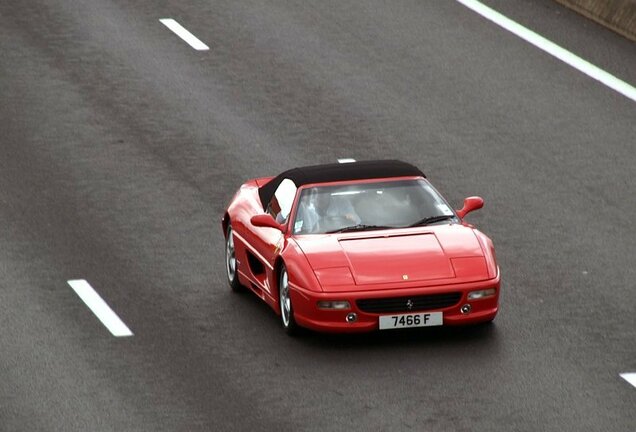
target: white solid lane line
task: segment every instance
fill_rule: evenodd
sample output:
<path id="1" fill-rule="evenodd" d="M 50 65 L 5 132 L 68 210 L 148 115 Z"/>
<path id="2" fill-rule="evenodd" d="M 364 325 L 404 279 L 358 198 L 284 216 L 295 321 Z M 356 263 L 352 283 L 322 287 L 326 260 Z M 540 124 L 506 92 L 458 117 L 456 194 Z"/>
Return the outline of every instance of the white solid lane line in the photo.
<path id="1" fill-rule="evenodd" d="M 192 47 L 196 50 L 209 50 L 209 47 L 182 26 L 175 20 L 170 18 L 160 19 L 159 21 L 180 37 Z"/>
<path id="2" fill-rule="evenodd" d="M 132 336 L 133 334 L 130 330 L 90 285 L 86 280 L 81 279 L 79 280 L 69 280 L 68 283 L 78 295 L 97 317 L 115 337 L 123 337 Z"/>
<path id="3" fill-rule="evenodd" d="M 338 163 L 351 163 L 356 162 L 356 160 L 352 158 L 340 158 L 342 159 L 338 159 Z"/>
<path id="4" fill-rule="evenodd" d="M 633 386 L 636 387 L 636 373 L 622 373 L 624 374 L 620 374 L 620 376 Z"/>
<path id="5" fill-rule="evenodd" d="M 460 3 L 493 22 L 544 51 L 550 54 L 596 80 L 602 83 L 632 100 L 636 102 L 636 88 L 610 74 L 532 31 L 513 21 L 496 11 L 475 0 L 456 0 Z"/>

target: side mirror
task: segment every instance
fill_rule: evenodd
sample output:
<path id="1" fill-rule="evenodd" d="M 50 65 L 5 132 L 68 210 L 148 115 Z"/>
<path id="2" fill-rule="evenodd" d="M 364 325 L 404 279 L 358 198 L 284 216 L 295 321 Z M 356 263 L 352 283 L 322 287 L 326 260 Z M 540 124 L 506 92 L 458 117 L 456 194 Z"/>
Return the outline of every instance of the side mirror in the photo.
<path id="1" fill-rule="evenodd" d="M 286 228 L 285 225 L 280 224 L 275 221 L 273 217 L 269 214 L 260 214 L 253 216 L 250 220 L 251 224 L 257 227 L 267 227 L 276 229 L 284 233 Z"/>
<path id="2" fill-rule="evenodd" d="M 484 204 L 484 200 L 481 197 L 476 196 L 465 198 L 462 209 L 457 210 L 457 214 L 462 220 L 469 212 L 482 208 Z"/>

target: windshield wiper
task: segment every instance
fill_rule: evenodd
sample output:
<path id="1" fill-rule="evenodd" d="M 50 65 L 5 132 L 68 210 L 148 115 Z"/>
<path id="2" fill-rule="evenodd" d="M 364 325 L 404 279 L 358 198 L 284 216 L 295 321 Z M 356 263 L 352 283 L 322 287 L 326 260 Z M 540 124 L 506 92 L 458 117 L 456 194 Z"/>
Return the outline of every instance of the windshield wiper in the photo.
<path id="1" fill-rule="evenodd" d="M 393 227 L 376 225 L 359 224 L 350 226 L 326 232 L 327 234 L 336 233 L 348 232 L 357 231 L 374 230 L 379 229 L 384 229 L 395 228 Z"/>
<path id="2" fill-rule="evenodd" d="M 451 215 L 436 215 L 438 216 L 427 217 L 420 220 L 408 226 L 410 227 L 421 226 L 422 226 L 437 222 L 438 222 L 450 219 L 454 219 L 455 216 Z"/>

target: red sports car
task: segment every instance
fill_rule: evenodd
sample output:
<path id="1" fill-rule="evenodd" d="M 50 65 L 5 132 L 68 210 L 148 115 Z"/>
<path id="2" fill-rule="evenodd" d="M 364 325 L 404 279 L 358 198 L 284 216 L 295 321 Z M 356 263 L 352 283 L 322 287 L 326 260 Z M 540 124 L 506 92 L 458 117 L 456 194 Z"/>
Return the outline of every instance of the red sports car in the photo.
<path id="1" fill-rule="evenodd" d="M 463 220 L 467 213 L 484 205 L 480 197 L 465 198 L 463 209 L 454 211 L 415 166 L 400 161 L 385 160 L 311 166 L 288 170 L 275 177 L 252 179 L 243 184 L 233 198 L 222 220 L 225 237 L 227 277 L 232 290 L 249 289 L 270 305 L 281 318 L 283 328 L 292 335 L 301 327 L 328 332 L 354 332 L 430 326 L 471 324 L 492 321 L 497 314 L 500 285 L 500 274 L 491 239 Z"/>

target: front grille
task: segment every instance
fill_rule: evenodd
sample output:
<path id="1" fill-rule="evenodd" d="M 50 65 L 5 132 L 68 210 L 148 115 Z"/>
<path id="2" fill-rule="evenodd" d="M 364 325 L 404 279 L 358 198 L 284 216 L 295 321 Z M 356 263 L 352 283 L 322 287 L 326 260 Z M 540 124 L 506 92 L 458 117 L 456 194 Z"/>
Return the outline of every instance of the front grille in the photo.
<path id="1" fill-rule="evenodd" d="M 452 292 L 452 293 L 412 296 L 384 298 L 361 299 L 356 301 L 357 306 L 361 311 L 375 313 L 412 312 L 446 308 L 456 304 L 460 301 L 462 293 L 458 292 Z M 412 304 L 411 308 L 408 307 L 409 299 Z"/>

